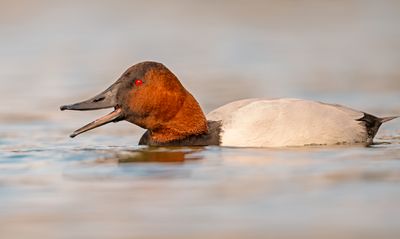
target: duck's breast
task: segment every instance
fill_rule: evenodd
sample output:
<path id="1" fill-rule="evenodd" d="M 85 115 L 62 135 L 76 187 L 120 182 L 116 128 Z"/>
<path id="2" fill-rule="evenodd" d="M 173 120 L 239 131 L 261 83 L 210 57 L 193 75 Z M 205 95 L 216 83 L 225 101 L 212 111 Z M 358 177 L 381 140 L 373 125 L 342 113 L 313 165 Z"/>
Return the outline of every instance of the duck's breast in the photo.
<path id="1" fill-rule="evenodd" d="M 363 117 L 364 113 L 343 106 L 298 99 L 275 99 L 271 100 L 263 99 L 248 99 L 246 100 L 236 101 L 223 106 L 211 112 L 207 116 L 207 120 L 217 121 L 221 121 L 222 125 L 221 140 L 221 146 L 256 147 L 275 147 L 292 146 L 317 145 L 326 145 L 360 143 L 366 143 L 368 136 L 364 125 L 356 120 Z"/>

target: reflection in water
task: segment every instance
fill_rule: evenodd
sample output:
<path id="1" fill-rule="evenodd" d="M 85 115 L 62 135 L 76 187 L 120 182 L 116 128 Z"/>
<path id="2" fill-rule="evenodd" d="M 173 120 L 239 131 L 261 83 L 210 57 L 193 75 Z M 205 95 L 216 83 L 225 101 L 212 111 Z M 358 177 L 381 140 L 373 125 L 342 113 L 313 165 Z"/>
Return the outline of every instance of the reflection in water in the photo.
<path id="1" fill-rule="evenodd" d="M 81 182 L 102 180 L 119 181 L 145 179 L 165 179 L 186 178 L 191 175 L 191 169 L 196 161 L 204 158 L 206 152 L 204 147 L 167 147 L 163 148 L 151 147 L 141 147 L 134 149 L 115 148 L 105 150 L 87 149 L 83 150 L 89 152 L 97 159 L 79 160 L 65 171 L 64 170 L 63 177 L 68 180 L 72 180 Z"/>
<path id="2" fill-rule="evenodd" d="M 103 162 L 116 161 L 119 163 L 138 163 L 138 162 L 142 163 L 147 162 L 152 163 L 150 162 L 171 163 L 181 163 L 187 160 L 198 160 L 202 158 L 198 154 L 194 154 L 205 150 L 202 148 L 194 148 L 196 147 L 188 148 L 165 148 L 149 147 L 149 148 L 127 151 L 120 152 L 115 155 L 115 157 L 111 158 L 97 160 L 97 162 Z"/>

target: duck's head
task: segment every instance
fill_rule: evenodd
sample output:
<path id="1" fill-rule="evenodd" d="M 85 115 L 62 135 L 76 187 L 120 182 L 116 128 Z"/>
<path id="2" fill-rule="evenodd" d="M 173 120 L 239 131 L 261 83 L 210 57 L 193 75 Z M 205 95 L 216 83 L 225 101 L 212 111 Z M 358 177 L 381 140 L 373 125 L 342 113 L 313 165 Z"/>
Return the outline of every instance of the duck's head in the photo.
<path id="1" fill-rule="evenodd" d="M 143 62 L 135 65 L 126 70 L 118 80 L 103 92 L 88 100 L 73 104 L 61 106 L 60 110 L 93 110 L 109 108 L 114 108 L 114 111 L 86 125 L 72 133 L 70 137 L 74 137 L 82 133 L 111 122 L 117 122 L 122 120 L 126 120 L 150 131 L 150 133 L 154 140 L 161 142 L 180 139 L 192 134 L 199 134 L 207 132 L 207 125 L 205 117 L 200 107 L 197 102 L 193 97 L 182 85 L 174 74 L 161 63 L 151 62 Z"/>

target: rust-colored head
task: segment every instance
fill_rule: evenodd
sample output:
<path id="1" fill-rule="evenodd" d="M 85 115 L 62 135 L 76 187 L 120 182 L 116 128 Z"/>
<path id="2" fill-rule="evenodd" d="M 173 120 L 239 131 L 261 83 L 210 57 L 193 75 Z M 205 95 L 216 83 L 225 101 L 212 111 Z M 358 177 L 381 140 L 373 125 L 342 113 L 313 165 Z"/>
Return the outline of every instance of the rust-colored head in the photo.
<path id="1" fill-rule="evenodd" d="M 162 143 L 182 139 L 188 136 L 206 133 L 208 129 L 205 117 L 199 105 L 192 95 L 185 89 L 174 74 L 161 63 L 151 62 L 142 62 L 131 67 L 111 86 L 105 91 L 90 100 L 71 105 L 61 107 L 62 110 L 89 110 L 113 107 L 115 108 L 114 112 L 81 128 L 74 132 L 73 136 L 94 128 L 109 122 L 115 121 L 126 120 L 139 126 L 148 129 L 152 140 Z"/>

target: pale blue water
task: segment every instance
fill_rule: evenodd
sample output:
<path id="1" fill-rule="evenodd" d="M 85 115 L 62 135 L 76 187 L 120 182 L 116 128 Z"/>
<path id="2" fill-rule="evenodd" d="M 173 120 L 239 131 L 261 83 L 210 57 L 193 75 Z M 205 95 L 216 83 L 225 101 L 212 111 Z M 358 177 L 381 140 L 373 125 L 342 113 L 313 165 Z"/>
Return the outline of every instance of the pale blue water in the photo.
<path id="1" fill-rule="evenodd" d="M 309 1 L 305 2 L 257 1 L 246 2 L 236 1 L 203 2 L 183 1 L 79 1 L 57 2 L 44 0 L 19 2 L 4 0 L 0 11 L 0 238 L 312 238 L 400 238 L 400 120 L 392 121 L 382 127 L 372 147 L 295 148 L 287 149 L 249 149 L 211 147 L 197 148 L 149 148 L 136 146 L 143 130 L 128 123 L 110 124 L 72 139 L 67 136 L 77 128 L 108 112 L 59 112 L 58 106 L 87 98 L 105 89 L 130 65 L 145 60 L 161 61 L 177 74 L 181 81 L 196 97 L 206 112 L 229 101 L 254 97 L 296 97 L 342 104 L 381 116 L 399 115 L 400 105 L 399 57 L 400 45 L 400 9 L 398 1 Z"/>
<path id="2" fill-rule="evenodd" d="M 389 136 L 376 140 L 380 143 L 369 148 L 357 147 L 271 149 L 246 149 L 213 147 L 189 148 L 153 148 L 139 147 L 129 143 L 132 137 L 128 136 L 119 137 L 93 134 L 84 136 L 79 140 L 71 140 L 58 131 L 60 126 L 48 122 L 41 123 L 1 125 L 0 166 L 0 225 L 2 234 L 9 238 L 33 237 L 38 238 L 162 238 L 199 237 L 225 238 L 251 236 L 263 238 L 267 235 L 274 237 L 377 238 L 397 238 L 400 226 L 398 219 L 400 195 L 400 135 L 386 128 Z"/>

